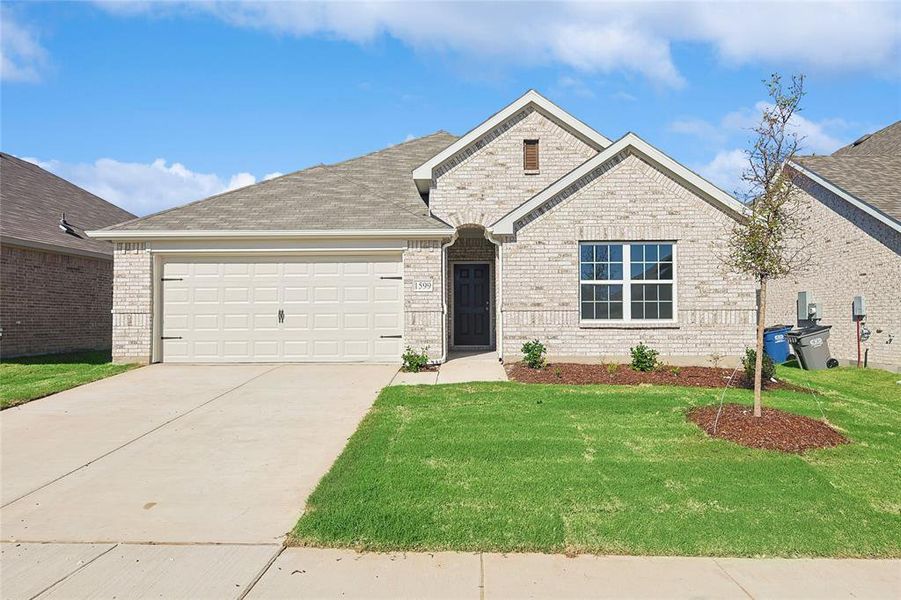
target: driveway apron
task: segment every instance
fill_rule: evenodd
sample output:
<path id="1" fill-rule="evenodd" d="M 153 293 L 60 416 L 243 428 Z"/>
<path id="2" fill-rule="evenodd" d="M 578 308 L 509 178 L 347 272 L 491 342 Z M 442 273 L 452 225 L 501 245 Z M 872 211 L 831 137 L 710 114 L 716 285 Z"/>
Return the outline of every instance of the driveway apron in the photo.
<path id="1" fill-rule="evenodd" d="M 2 540 L 82 542 L 276 543 L 295 523 L 310 492 L 331 465 L 380 390 L 393 376 L 397 367 L 386 365 L 302 365 L 153 367 L 136 371 L 134 381 L 102 382 L 82 388 L 78 399 L 44 399 L 47 422 L 63 421 L 61 413 L 71 415 L 67 426 L 56 430 L 52 437 L 83 438 L 69 443 L 81 454 L 38 477 L 28 478 L 26 469 L 7 473 L 9 439 L 3 439 L 4 487 L 8 480 L 20 493 L 75 468 L 72 472 L 6 505 L 0 518 Z M 47 454 L 38 416 L 29 414 L 4 414 L 4 431 L 16 432 L 16 458 Z M 161 404 L 168 409 L 142 409 L 143 404 Z M 111 420 L 98 405 L 121 416 Z M 211 389 L 203 390 L 200 380 L 207 380 Z M 84 440 L 96 437 L 106 442 Z M 34 435 L 20 433 L 28 428 Z"/>

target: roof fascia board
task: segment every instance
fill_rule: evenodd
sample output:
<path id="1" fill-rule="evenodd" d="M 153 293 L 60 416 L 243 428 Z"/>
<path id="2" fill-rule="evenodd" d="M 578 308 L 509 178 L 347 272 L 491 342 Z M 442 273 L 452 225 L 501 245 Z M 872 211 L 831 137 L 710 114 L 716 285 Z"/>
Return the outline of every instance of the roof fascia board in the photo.
<path id="1" fill-rule="evenodd" d="M 68 254 L 106 260 L 113 260 L 113 255 L 112 246 L 110 252 L 106 253 L 60 245 L 14 237 L 4 235 L 0 237 L 0 245 L 6 245 L 61 254 Z"/>
<path id="2" fill-rule="evenodd" d="M 428 191 L 433 169 L 464 149 L 501 123 L 531 104 L 562 124 L 575 135 L 599 150 L 607 147 L 613 142 L 535 91 L 531 90 L 461 137 L 447 148 L 418 167 L 413 172 L 413 177 L 421 191 Z"/>
<path id="3" fill-rule="evenodd" d="M 652 162 L 695 192 L 720 205 L 735 216 L 747 216 L 747 208 L 730 195 L 644 141 L 635 134 L 630 132 L 547 188 L 494 223 L 490 229 L 494 234 L 505 235 L 514 234 L 514 223 L 543 204 L 593 170 L 599 167 L 624 150 L 631 149 L 646 159 Z"/>
<path id="4" fill-rule="evenodd" d="M 287 239 L 295 238 L 314 239 L 352 239 L 385 238 L 420 239 L 443 239 L 453 235 L 453 229 L 419 229 L 415 230 L 251 230 L 212 230 L 202 231 L 180 230 L 98 230 L 85 232 L 90 238 L 115 241 L 166 239 Z"/>
<path id="5" fill-rule="evenodd" d="M 795 170 L 814 182 L 871 216 L 898 232 L 901 233 L 901 223 L 876 208 L 839 187 L 815 172 L 793 161 L 789 161 L 788 166 Z"/>

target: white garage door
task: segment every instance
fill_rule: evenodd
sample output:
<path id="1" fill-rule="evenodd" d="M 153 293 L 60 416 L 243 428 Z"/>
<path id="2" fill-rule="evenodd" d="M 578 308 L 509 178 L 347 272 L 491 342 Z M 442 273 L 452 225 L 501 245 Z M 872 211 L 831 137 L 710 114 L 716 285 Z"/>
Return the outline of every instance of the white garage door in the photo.
<path id="1" fill-rule="evenodd" d="M 286 362 L 353 361 L 396 362 L 402 352 L 403 311 L 400 257 L 373 258 L 323 257 L 273 259 L 219 258 L 170 259 L 163 263 L 162 300 L 162 359 L 166 362 Z"/>

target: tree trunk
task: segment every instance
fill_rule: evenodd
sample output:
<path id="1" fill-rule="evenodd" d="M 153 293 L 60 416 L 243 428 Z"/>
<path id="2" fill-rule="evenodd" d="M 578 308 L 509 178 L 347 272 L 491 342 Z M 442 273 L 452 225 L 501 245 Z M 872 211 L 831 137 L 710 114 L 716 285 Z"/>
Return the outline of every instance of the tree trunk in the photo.
<path id="1" fill-rule="evenodd" d="M 766 302 L 766 295 L 767 281 L 766 277 L 760 277 L 760 287 L 759 302 L 757 320 L 757 328 L 755 362 L 754 393 L 754 417 L 762 417 L 762 402 L 761 398 L 762 384 L 763 352 L 763 345 L 765 324 Z"/>

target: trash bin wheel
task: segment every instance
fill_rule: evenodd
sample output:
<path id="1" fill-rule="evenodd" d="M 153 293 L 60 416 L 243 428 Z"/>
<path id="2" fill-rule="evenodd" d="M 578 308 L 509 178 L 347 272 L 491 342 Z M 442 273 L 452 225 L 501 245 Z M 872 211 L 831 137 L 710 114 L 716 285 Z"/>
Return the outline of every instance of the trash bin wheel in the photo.
<path id="1" fill-rule="evenodd" d="M 835 368 L 839 366 L 839 364 L 838 360 L 834 358 L 831 358 L 827 360 L 826 365 L 829 369 Z"/>

